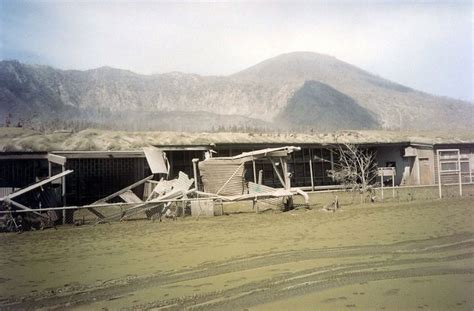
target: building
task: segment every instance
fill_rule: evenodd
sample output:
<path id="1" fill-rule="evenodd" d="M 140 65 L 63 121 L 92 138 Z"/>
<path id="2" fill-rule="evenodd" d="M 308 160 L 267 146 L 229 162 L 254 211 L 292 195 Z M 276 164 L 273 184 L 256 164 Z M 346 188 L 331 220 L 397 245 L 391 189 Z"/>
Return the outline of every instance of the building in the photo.
<path id="1" fill-rule="evenodd" d="M 188 138 L 184 143 L 177 139 L 173 143 L 158 141 L 150 143 L 158 148 L 165 150 L 171 166 L 170 176 L 175 178 L 180 170 L 191 176 L 193 175 L 192 158 L 202 159 L 213 150 L 214 156 L 231 156 L 246 152 L 260 149 L 290 145 L 301 146 L 301 151 L 293 153 L 288 162 L 292 185 L 307 190 L 326 189 L 337 186 L 335 181 L 329 176 L 327 171 L 333 168 L 337 160 L 333 151 L 340 145 L 338 141 L 355 143 L 364 148 L 376 151 L 377 166 L 382 167 L 395 167 L 395 185 L 433 185 L 438 183 L 438 174 L 437 151 L 443 149 L 460 149 L 461 175 L 463 183 L 472 183 L 474 171 L 474 139 L 461 140 L 447 139 L 412 139 L 404 137 L 400 138 L 368 138 L 349 134 L 337 140 L 324 138 L 310 140 L 286 135 L 278 138 L 256 137 L 246 133 L 245 139 L 229 139 L 198 140 L 194 143 L 190 143 Z M 151 174 L 147 161 L 141 149 L 131 151 L 64 151 L 6 152 L 0 153 L 0 196 L 32 183 L 38 179 L 65 170 L 75 171 L 57 183 L 64 183 L 65 204 L 70 205 L 84 205 L 97 200 Z M 255 171 L 250 163 L 246 169 L 248 180 L 256 179 L 255 172 L 263 171 L 263 184 L 274 187 L 280 187 L 279 181 L 270 163 L 255 162 Z M 456 182 L 456 176 L 442 179 L 443 183 Z"/>

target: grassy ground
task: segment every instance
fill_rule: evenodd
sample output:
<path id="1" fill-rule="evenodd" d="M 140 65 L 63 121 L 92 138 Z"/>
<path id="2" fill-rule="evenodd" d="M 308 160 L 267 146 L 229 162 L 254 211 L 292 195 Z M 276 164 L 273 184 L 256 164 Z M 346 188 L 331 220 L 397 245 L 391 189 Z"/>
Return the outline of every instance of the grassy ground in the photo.
<path id="1" fill-rule="evenodd" d="M 2 234 L 0 248 L 0 305 L 4 308 L 42 308 L 115 309 L 120 308 L 217 309 L 284 310 L 316 309 L 384 309 L 388 310 L 451 309 L 470 310 L 474 308 L 474 202 L 472 198 L 452 199 L 445 200 L 407 201 L 345 206 L 336 213 L 323 212 L 318 209 L 293 211 L 286 213 L 267 212 L 262 214 L 242 213 L 210 218 L 187 218 L 164 222 L 134 221 L 107 225 L 71 227 L 19 234 Z"/>

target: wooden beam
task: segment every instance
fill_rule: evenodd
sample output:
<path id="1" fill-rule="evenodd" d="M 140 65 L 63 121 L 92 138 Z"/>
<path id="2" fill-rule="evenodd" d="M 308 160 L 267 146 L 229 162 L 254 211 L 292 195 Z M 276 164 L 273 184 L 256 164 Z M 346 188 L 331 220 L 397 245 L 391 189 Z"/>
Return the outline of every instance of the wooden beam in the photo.
<path id="1" fill-rule="evenodd" d="M 51 182 L 55 180 L 63 177 L 73 172 L 73 170 L 68 170 L 36 183 L 11 194 L 10 194 L 5 197 L 0 199 L 0 201 L 8 199 L 12 199 L 30 191 L 40 187 Z"/>
<path id="2" fill-rule="evenodd" d="M 87 210 L 96 216 L 100 219 L 106 218 L 105 217 L 105 216 L 94 208 L 90 207 L 88 207 Z"/>
<path id="3" fill-rule="evenodd" d="M 282 170 L 285 183 L 284 186 L 287 190 L 291 188 L 291 183 L 288 170 L 288 166 L 286 158 L 282 158 L 284 157 L 280 158 L 280 162 L 282 166 Z"/>
<path id="4" fill-rule="evenodd" d="M 43 215 L 40 213 L 15 201 L 11 200 L 7 200 L 6 202 L 11 204 L 23 210 L 34 213 L 35 214 L 44 218 L 48 218 L 47 216 Z"/>
<path id="5" fill-rule="evenodd" d="M 253 170 L 254 183 L 257 183 L 257 178 L 256 169 L 256 165 L 255 160 L 252 160 Z"/>
<path id="6" fill-rule="evenodd" d="M 116 192 L 110 195 L 91 204 L 92 205 L 103 203 L 122 194 L 123 193 L 136 187 L 140 185 L 153 178 L 153 175 L 151 175 L 135 183 Z"/>

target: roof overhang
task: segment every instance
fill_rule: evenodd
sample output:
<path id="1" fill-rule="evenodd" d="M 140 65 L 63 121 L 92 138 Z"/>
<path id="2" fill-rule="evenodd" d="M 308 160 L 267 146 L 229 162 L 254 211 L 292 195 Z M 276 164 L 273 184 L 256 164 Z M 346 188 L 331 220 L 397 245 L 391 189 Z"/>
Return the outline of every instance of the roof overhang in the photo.
<path id="1" fill-rule="evenodd" d="M 54 151 L 50 152 L 48 156 L 50 155 L 58 157 L 62 157 L 68 159 L 87 159 L 110 158 L 144 158 L 145 156 L 143 150 L 137 151 Z"/>
<path id="2" fill-rule="evenodd" d="M 0 160 L 26 160 L 47 159 L 48 153 L 44 152 L 8 152 L 4 153 L 0 152 Z"/>

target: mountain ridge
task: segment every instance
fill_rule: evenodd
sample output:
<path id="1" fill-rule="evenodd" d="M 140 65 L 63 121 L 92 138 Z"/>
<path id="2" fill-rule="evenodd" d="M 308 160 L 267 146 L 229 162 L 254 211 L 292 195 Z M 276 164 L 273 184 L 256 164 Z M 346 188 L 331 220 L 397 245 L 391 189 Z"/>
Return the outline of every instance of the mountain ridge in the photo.
<path id="1" fill-rule="evenodd" d="M 211 76 L 174 72 L 145 75 L 106 66 L 83 71 L 75 70 L 60 70 L 49 66 L 23 64 L 17 61 L 0 61 L 0 123 L 6 114 L 20 115 L 24 118 L 32 118 L 42 122 L 53 117 L 74 120 L 82 118 L 87 121 L 114 124 L 110 118 L 121 112 L 129 111 L 130 122 L 146 123 L 146 130 L 160 130 L 160 125 L 143 115 L 144 111 L 152 111 L 156 119 L 156 114 L 168 112 L 209 112 L 218 120 L 222 116 L 222 122 L 212 122 L 201 113 L 195 120 L 187 117 L 187 130 L 192 130 L 194 122 L 196 130 L 206 130 L 205 122 L 214 127 L 237 127 L 241 124 L 252 127 L 273 130 L 297 128 L 303 130 L 311 128 L 316 130 L 335 129 L 415 129 L 422 130 L 459 128 L 469 129 L 473 121 L 473 106 L 468 102 L 427 94 L 385 79 L 331 56 L 309 52 L 294 52 L 273 57 L 229 76 Z M 313 123 L 305 114 L 294 114 L 283 122 L 282 115 L 290 104 L 296 105 L 302 111 L 312 112 L 316 106 L 318 113 L 313 119 L 326 121 Z M 335 106 L 340 110 L 355 109 L 357 115 L 367 117 L 353 122 L 349 113 L 336 113 Z M 307 81 L 315 81 L 319 87 L 308 88 Z"/>

